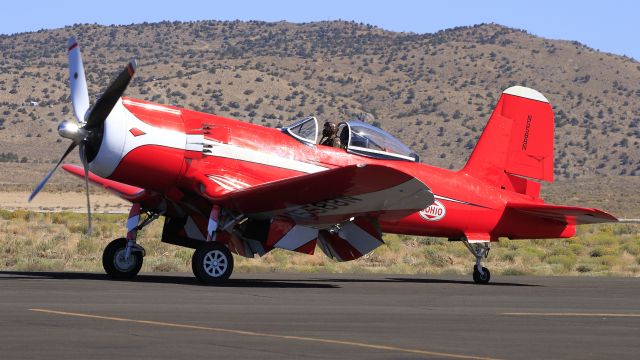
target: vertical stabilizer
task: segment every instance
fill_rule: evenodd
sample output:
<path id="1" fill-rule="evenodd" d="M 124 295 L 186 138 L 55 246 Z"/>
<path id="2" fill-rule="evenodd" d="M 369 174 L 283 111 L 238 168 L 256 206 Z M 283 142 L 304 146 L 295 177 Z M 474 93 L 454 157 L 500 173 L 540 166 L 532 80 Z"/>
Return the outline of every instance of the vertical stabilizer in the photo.
<path id="1" fill-rule="evenodd" d="M 539 184 L 529 179 L 553 182 L 554 130 L 554 121 L 552 108 L 548 101 L 542 94 L 535 90 L 520 86 L 515 86 L 507 89 L 503 92 L 489 121 L 486 126 L 469 160 L 463 170 L 470 175 L 502 187 L 537 197 L 539 192 Z"/>

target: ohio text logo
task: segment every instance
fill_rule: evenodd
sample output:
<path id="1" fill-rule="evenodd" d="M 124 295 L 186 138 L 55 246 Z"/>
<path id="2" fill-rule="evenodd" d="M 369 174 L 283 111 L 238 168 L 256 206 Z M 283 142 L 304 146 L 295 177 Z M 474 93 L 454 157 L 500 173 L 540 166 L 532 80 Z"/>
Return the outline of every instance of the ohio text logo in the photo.
<path id="1" fill-rule="evenodd" d="M 439 201 L 435 199 L 434 203 L 425 209 L 419 212 L 420 216 L 425 220 L 430 221 L 437 221 L 443 218 L 446 214 L 446 209 L 444 205 Z"/>

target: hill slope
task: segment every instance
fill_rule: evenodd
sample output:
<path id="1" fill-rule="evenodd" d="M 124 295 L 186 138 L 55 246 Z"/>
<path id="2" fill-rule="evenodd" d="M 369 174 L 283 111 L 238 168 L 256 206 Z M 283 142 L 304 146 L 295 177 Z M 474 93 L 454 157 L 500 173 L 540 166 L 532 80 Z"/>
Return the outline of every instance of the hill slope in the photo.
<path id="1" fill-rule="evenodd" d="M 91 96 L 96 97 L 130 58 L 138 58 L 140 68 L 126 95 L 242 119 L 270 126 L 278 126 L 303 115 L 316 115 L 323 121 L 360 117 L 381 126 L 411 146 L 425 162 L 448 168 L 458 168 L 463 165 L 481 132 L 502 90 L 515 84 L 536 88 L 548 97 L 556 112 L 556 173 L 559 179 L 589 178 L 596 175 L 632 178 L 635 182 L 640 172 L 640 63 L 631 59 L 599 52 L 575 42 L 547 40 L 495 24 L 450 29 L 431 34 L 395 33 L 367 25 L 345 22 L 322 22 L 309 24 L 204 21 L 187 23 L 169 22 L 123 26 L 76 25 L 71 27 L 0 37 L 0 125 L 1 161 L 23 160 L 25 164 L 3 163 L 0 183 L 31 184 L 35 183 L 33 172 L 44 173 L 51 162 L 63 152 L 67 142 L 59 139 L 55 129 L 62 119 L 70 117 L 65 43 L 68 36 L 77 35 L 82 48 Z"/>

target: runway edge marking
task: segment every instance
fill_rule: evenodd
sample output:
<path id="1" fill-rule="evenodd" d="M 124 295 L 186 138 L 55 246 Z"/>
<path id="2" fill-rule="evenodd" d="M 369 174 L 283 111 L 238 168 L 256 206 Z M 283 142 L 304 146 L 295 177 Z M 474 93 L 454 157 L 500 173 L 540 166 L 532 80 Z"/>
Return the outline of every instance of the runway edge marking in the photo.
<path id="1" fill-rule="evenodd" d="M 372 349 L 416 354 L 430 356 L 436 356 L 455 359 L 494 360 L 500 359 L 486 357 L 437 352 L 418 349 L 403 348 L 394 346 L 363 343 L 348 341 L 299 336 L 283 335 L 231 329 L 182 324 L 147 320 L 143 320 L 79 313 L 59 311 L 46 309 L 33 308 L 28 311 L 85 318 L 105 320 L 168 327 L 216 332 L 258 337 L 265 337 L 281 339 L 304 341 L 320 343 L 358 347 Z"/>
<path id="2" fill-rule="evenodd" d="M 532 316 L 565 317 L 640 317 L 640 314 L 636 313 L 532 313 L 516 312 L 511 313 L 503 313 L 500 315 L 513 316 Z"/>

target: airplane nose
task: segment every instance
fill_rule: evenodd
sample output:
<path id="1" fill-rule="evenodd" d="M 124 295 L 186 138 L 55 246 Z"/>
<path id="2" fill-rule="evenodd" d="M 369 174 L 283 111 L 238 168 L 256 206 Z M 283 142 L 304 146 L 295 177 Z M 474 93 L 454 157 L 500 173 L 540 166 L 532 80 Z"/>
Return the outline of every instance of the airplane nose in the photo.
<path id="1" fill-rule="evenodd" d="M 58 133 L 61 137 L 73 140 L 73 141 L 78 142 L 82 139 L 83 135 L 81 129 L 78 124 L 72 121 L 62 121 L 58 126 Z"/>

